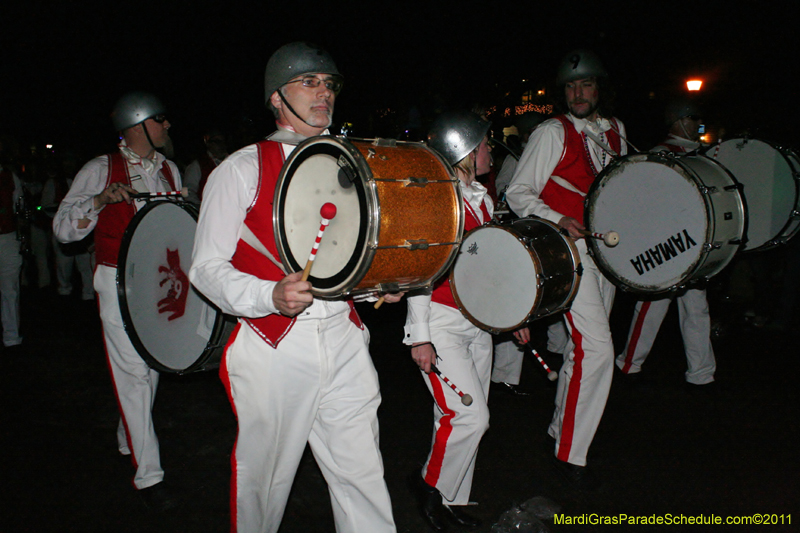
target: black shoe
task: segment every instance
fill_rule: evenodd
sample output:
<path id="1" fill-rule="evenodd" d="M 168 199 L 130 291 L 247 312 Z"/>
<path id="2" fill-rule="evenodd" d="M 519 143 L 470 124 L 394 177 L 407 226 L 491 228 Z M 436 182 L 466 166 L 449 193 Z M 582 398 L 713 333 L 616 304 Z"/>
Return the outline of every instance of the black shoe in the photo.
<path id="1" fill-rule="evenodd" d="M 419 471 L 414 471 L 409 477 L 409 485 L 414 495 L 418 499 L 419 512 L 425 522 L 429 525 L 431 529 L 438 532 L 448 530 L 447 521 L 448 515 L 453 516 L 442 503 L 442 499 L 441 495 L 436 488 L 429 485 L 422 479 Z"/>
<path id="2" fill-rule="evenodd" d="M 138 491 L 140 497 L 147 508 L 159 512 L 164 512 L 175 508 L 179 505 L 179 501 L 176 495 L 162 482 Z"/>
<path id="3" fill-rule="evenodd" d="M 447 512 L 446 515 L 448 519 L 454 523 L 455 525 L 467 528 L 475 528 L 481 525 L 481 521 L 478 519 L 466 513 L 463 509 L 464 506 L 452 506 L 442 505 Z"/>
<path id="4" fill-rule="evenodd" d="M 528 388 L 504 382 L 491 382 L 490 392 L 498 394 L 515 396 L 519 397 L 526 397 L 532 395 L 532 391 Z"/>
<path id="5" fill-rule="evenodd" d="M 573 488 L 580 491 L 592 491 L 596 489 L 600 486 L 600 482 L 589 467 L 576 465 L 554 458 L 554 464 L 556 469 L 565 481 Z"/>

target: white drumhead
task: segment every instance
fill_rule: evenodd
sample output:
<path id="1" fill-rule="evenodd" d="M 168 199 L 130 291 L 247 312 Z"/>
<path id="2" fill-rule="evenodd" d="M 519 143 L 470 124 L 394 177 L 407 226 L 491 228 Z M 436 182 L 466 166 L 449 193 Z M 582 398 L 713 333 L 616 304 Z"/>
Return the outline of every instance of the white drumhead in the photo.
<path id="1" fill-rule="evenodd" d="M 343 187 L 339 180 L 339 167 L 337 158 L 327 153 L 316 153 L 304 159 L 294 170 L 285 193 L 284 223 L 286 242 L 291 253 L 302 268 L 308 258 L 318 233 L 321 221 L 320 210 L 325 203 L 333 203 L 337 208 L 337 213 L 326 229 L 313 265 L 312 276 L 319 278 L 328 278 L 336 275 L 344 270 L 357 248 L 362 215 L 356 186 L 347 181 L 348 188 Z"/>
<path id="2" fill-rule="evenodd" d="M 129 226 L 122 243 L 117 282 L 124 325 L 133 344 L 148 364 L 160 370 L 180 372 L 190 368 L 203 354 L 211 337 L 217 310 L 209 306 L 189 283 L 188 274 L 191 264 L 197 217 L 191 207 L 166 201 L 159 201 L 150 204 L 141 211 Z"/>
<path id="3" fill-rule="evenodd" d="M 701 259 L 709 228 L 709 220 L 706 204 L 695 180 L 679 164 L 673 167 L 651 160 L 646 156 L 632 156 L 608 168 L 588 199 L 588 226 L 593 232 L 602 233 L 617 231 L 620 241 L 616 247 L 608 247 L 601 242 L 594 246 L 595 258 L 603 269 L 610 272 L 615 280 L 632 289 L 647 292 L 658 292 L 683 283 Z"/>
<path id="4" fill-rule="evenodd" d="M 538 290 L 537 267 L 524 243 L 519 240 L 514 232 L 498 226 L 484 226 L 469 233 L 463 241 L 453 269 L 452 286 L 463 309 L 474 321 L 490 329 L 507 330 L 522 323 L 535 308 Z"/>
<path id="5" fill-rule="evenodd" d="M 781 152 L 765 142 L 754 139 L 740 139 L 727 140 L 710 149 L 707 154 L 718 161 L 731 172 L 742 185 L 748 213 L 747 240 L 742 250 L 751 250 L 759 247 L 780 236 L 783 228 L 788 223 L 797 203 L 797 191 L 790 164 Z"/>

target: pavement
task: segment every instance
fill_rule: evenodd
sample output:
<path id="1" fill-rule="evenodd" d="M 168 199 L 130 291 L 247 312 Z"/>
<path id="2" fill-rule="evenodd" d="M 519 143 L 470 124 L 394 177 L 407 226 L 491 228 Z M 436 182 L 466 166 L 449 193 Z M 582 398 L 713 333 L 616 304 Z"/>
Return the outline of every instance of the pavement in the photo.
<path id="1" fill-rule="evenodd" d="M 717 383 L 709 389 L 690 389 L 683 380 L 685 364 L 674 305 L 670 311 L 640 380 L 630 383 L 617 373 L 603 419 L 590 452 L 589 463 L 603 483 L 596 491 L 580 492 L 565 484 L 554 469 L 546 429 L 552 414 L 555 386 L 533 357 L 526 358 L 522 380 L 534 393 L 525 399 L 500 394 L 490 397 L 491 426 L 481 442 L 471 499 L 478 504 L 470 509 L 484 524 L 474 531 L 489 532 L 504 513 L 535 498 L 555 504 L 573 522 L 634 517 L 647 520 L 672 520 L 683 524 L 658 526 L 558 523 L 553 518 L 542 520 L 542 528 L 517 531 L 587 532 L 646 531 L 794 531 L 799 524 L 797 378 L 800 367 L 797 324 L 784 333 L 749 326 L 733 303 L 712 302 L 712 314 L 726 326 L 716 330 Z M 118 454 L 115 435 L 118 416 L 103 349 L 95 304 L 26 289 L 23 295 L 23 349 L 0 351 L 3 417 L 2 432 L 4 503 L 0 521 L 1 532 L 221 532 L 230 530 L 229 495 L 230 457 L 237 425 L 216 371 L 184 375 L 162 374 L 154 414 L 167 481 L 180 493 L 181 506 L 161 515 L 145 508 L 132 487 L 133 468 L 129 459 Z M 427 532 L 406 485 L 406 475 L 424 462 L 431 438 L 432 401 L 401 340 L 405 305 L 387 305 L 377 309 L 359 303 L 359 311 L 371 331 L 371 352 L 381 380 L 383 401 L 380 413 L 381 446 L 398 532 Z M 295 482 L 280 532 L 334 532 L 328 492 L 308 449 Z M 619 293 L 611 320 L 618 349 L 623 344 L 634 299 Z M 777 525 L 693 526 L 685 522 L 700 517 L 755 517 L 759 512 Z M 545 353 L 547 363 L 557 371 L 561 358 Z M 534 323 L 535 340 L 542 346 L 544 328 Z"/>

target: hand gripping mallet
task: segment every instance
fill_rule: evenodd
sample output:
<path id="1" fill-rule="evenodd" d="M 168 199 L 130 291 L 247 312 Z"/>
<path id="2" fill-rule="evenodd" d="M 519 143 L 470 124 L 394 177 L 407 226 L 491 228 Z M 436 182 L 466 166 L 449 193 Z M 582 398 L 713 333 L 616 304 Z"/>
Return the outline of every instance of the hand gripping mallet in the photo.
<path id="1" fill-rule="evenodd" d="M 604 234 L 599 233 L 591 232 L 587 230 L 579 230 L 582 235 L 593 238 L 602 240 L 607 246 L 612 247 L 616 246 L 619 242 L 619 234 L 614 231 L 610 231 Z"/>
<path id="2" fill-rule="evenodd" d="M 458 387 L 439 371 L 435 364 L 431 364 L 431 370 L 435 373 L 453 390 L 460 396 L 463 405 L 468 406 L 473 403 L 473 399 L 470 394 L 462 392 Z"/>
<path id="3" fill-rule="evenodd" d="M 543 360 L 537 350 L 532 347 L 530 343 L 526 343 L 528 347 L 547 373 L 547 376 L 550 381 L 556 381 L 558 378 L 558 374 L 550 369 L 546 362 Z"/>
<path id="4" fill-rule="evenodd" d="M 301 281 L 307 281 L 324 232 L 332 219 L 336 216 L 337 208 L 333 203 L 327 202 L 320 208 L 321 222 L 320 228 L 319 230 L 306 265 L 303 271 Z"/>

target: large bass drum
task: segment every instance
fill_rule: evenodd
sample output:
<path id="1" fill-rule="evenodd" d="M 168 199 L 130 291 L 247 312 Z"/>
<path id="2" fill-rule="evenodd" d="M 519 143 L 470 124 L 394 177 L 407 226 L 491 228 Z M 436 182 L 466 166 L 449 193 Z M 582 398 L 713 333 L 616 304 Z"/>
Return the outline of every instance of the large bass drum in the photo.
<path id="1" fill-rule="evenodd" d="M 795 152 L 756 139 L 738 138 L 726 140 L 707 149 L 705 154 L 723 165 L 743 186 L 743 193 L 746 200 L 749 218 L 745 243 L 742 247 L 743 251 L 764 250 L 785 242 L 796 234 L 800 227 L 800 160 Z"/>
<path id="2" fill-rule="evenodd" d="M 236 323 L 234 318 L 222 313 L 201 296 L 188 280 L 197 221 L 197 210 L 191 204 L 166 200 L 153 200 L 138 212 L 124 232 L 118 260 L 117 285 L 121 313 L 125 329 L 134 347 L 149 366 L 158 371 L 180 374 L 218 368 L 223 349 Z"/>
<path id="3" fill-rule="evenodd" d="M 389 140 L 349 140 L 327 136 L 310 138 L 297 146 L 284 165 L 275 192 L 273 221 L 276 241 L 281 260 L 288 271 L 295 272 L 303 270 L 320 227 L 320 208 L 329 201 L 337 206 L 337 213 L 325 231 L 309 276 L 314 296 L 326 299 L 376 291 L 395 292 L 427 286 L 447 271 L 456 255 L 463 230 L 463 203 L 458 182 L 451 167 L 435 152 L 422 144 Z"/>
<path id="4" fill-rule="evenodd" d="M 746 224 L 746 213 L 741 188 L 731 174 L 713 160 L 702 156 L 675 156 L 665 153 L 631 154 L 612 163 L 599 175 L 586 197 L 585 222 L 592 232 L 603 233 L 615 230 L 619 235 L 619 244 L 611 247 L 596 239 L 588 239 L 589 250 L 601 271 L 616 285 L 625 290 L 645 295 L 677 290 L 691 282 L 709 278 L 720 272 L 730 261 L 741 246 Z"/>
<path id="5" fill-rule="evenodd" d="M 450 276 L 450 285 L 456 302 L 463 315 L 477 326 L 492 333 L 516 330 L 531 321 L 568 309 L 576 294 L 582 269 L 578 251 L 572 239 L 563 233 L 557 225 L 539 218 L 527 217 L 508 222 L 488 224 L 474 229 L 465 236 Z"/>

